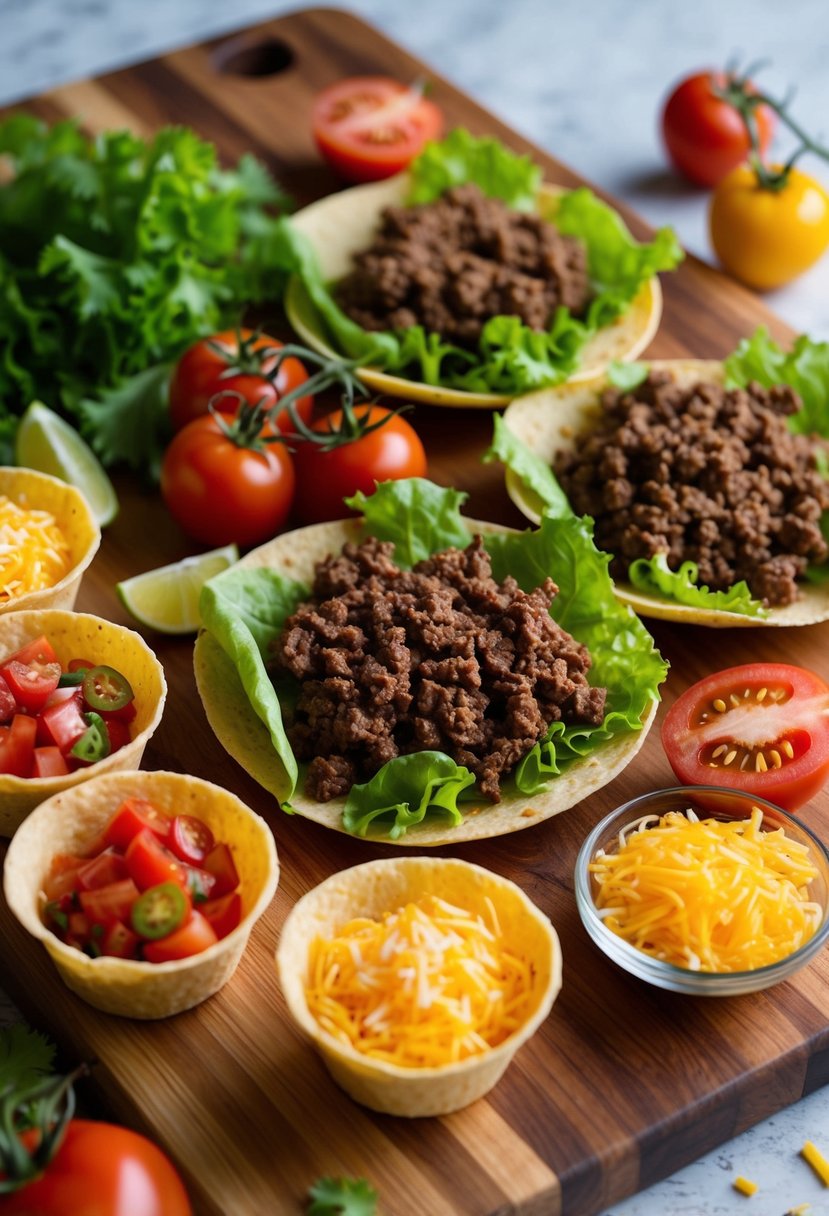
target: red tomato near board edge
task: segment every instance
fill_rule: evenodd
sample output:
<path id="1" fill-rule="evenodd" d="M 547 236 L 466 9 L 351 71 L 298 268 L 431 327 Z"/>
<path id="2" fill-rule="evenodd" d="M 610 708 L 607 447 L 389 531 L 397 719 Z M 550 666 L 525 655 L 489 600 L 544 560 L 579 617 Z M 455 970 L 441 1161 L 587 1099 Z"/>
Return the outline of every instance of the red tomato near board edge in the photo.
<path id="1" fill-rule="evenodd" d="M 370 76 L 348 78 L 328 86 L 315 98 L 312 109 L 312 130 L 315 141 L 323 157 L 347 181 L 359 183 L 381 180 L 402 171 L 421 151 L 427 141 L 439 138 L 444 128 L 443 114 L 436 104 L 424 96 L 420 90 L 390 78 Z"/>
<path id="2" fill-rule="evenodd" d="M 232 414 L 222 414 L 218 417 L 208 414 L 191 421 L 174 437 L 164 456 L 161 472 L 161 492 L 169 511 L 189 536 L 207 545 L 220 546 L 234 542 L 244 547 L 255 545 L 271 538 L 285 523 L 292 504 L 295 480 L 293 462 L 283 444 L 273 443 L 259 450 L 238 444 L 223 431 L 222 424 L 232 425 Z"/>
<path id="3" fill-rule="evenodd" d="M 186 350 L 174 368 L 169 387 L 169 413 L 174 430 L 179 431 L 189 422 L 208 413 L 209 402 L 220 392 L 236 393 L 252 406 L 264 398 L 265 408 L 270 409 L 284 396 L 305 382 L 309 376 L 302 362 L 290 355 L 281 364 L 273 383 L 265 375 L 273 370 L 277 362 L 276 356 L 266 357 L 262 354 L 270 348 L 281 348 L 284 344 L 266 334 L 258 334 L 248 328 L 237 331 L 224 331 L 200 340 Z M 302 421 L 309 422 L 313 411 L 313 397 L 301 397 L 294 403 Z M 292 430 L 289 416 L 277 416 L 277 425 L 285 432 Z M 227 404 L 218 408 L 230 409 Z"/>
<path id="4" fill-rule="evenodd" d="M 675 86 L 663 106 L 661 124 L 663 140 L 672 164 L 690 181 L 701 186 L 715 186 L 732 170 L 745 160 L 750 150 L 750 143 L 743 119 L 735 108 L 714 94 L 712 87 L 723 88 L 728 80 L 727 73 L 708 70 L 695 73 L 683 79 Z M 774 129 L 775 116 L 768 107 L 760 106 L 754 111 L 761 151 L 766 152 Z"/>
<path id="5" fill-rule="evenodd" d="M 354 414 L 359 421 L 371 425 L 383 418 L 388 419 L 383 425 L 358 438 L 327 451 L 312 442 L 298 442 L 294 454 L 296 477 L 295 508 L 298 518 L 306 524 L 345 518 L 349 513 L 342 500 L 361 490 L 368 496 L 373 493 L 377 482 L 425 476 L 428 467 L 421 439 L 406 419 L 382 406 L 362 404 L 354 407 Z M 311 429 L 321 434 L 342 429 L 343 410 L 338 410 L 316 422 Z"/>
<path id="6" fill-rule="evenodd" d="M 21 1189 L 2 1197 L 2 1216 L 192 1216 L 192 1209 L 183 1184 L 170 1161 L 154 1143 L 130 1130 L 105 1123 L 73 1118 L 55 1154 L 42 1176 Z"/>
<path id="7" fill-rule="evenodd" d="M 829 778 L 829 686 L 819 676 L 803 668 L 781 663 L 752 663 L 711 674 L 685 691 L 669 710 L 662 727 L 662 741 L 670 764 L 679 782 L 739 789 L 793 811 L 809 801 Z"/>

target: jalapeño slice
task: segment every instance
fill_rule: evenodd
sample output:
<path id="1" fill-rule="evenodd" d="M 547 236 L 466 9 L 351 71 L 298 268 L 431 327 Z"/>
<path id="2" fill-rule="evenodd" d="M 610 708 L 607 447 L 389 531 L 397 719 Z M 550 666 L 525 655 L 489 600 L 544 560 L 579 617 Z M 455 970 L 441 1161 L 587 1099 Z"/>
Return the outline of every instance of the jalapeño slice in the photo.
<path id="1" fill-rule="evenodd" d="M 91 709 L 107 712 L 121 709 L 134 699 L 134 694 L 131 686 L 126 678 L 114 668 L 104 665 L 91 667 L 85 674 L 82 682 L 84 700 Z"/>
<path id="2" fill-rule="evenodd" d="M 99 714 L 92 712 L 83 715 L 84 720 L 87 724 L 87 729 L 77 740 L 71 748 L 70 754 L 85 763 L 94 763 L 108 756 L 111 750 L 109 736 L 106 724 Z"/>
<path id="3" fill-rule="evenodd" d="M 190 905 L 187 897 L 180 886 L 171 882 L 166 882 L 147 889 L 134 902 L 131 913 L 132 928 L 145 940 L 157 940 L 165 937 L 180 927 L 188 916 Z"/>

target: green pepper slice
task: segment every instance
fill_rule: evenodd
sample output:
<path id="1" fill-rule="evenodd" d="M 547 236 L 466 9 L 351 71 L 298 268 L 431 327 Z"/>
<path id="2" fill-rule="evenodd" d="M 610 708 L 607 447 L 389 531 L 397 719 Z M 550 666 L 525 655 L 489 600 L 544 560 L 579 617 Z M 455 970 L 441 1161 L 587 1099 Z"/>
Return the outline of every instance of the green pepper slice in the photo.
<path id="1" fill-rule="evenodd" d="M 94 763 L 108 756 L 111 750 L 109 735 L 106 724 L 99 714 L 92 712 L 83 714 L 84 719 L 88 725 L 87 730 L 76 740 L 69 753 L 76 758 L 86 763 Z"/>
<path id="2" fill-rule="evenodd" d="M 84 700 L 91 709 L 105 712 L 118 710 L 123 708 L 134 699 L 134 692 L 127 679 L 114 668 L 104 665 L 99 665 L 87 670 L 82 681 Z"/>
<path id="3" fill-rule="evenodd" d="M 78 669 L 78 670 L 67 672 L 63 672 L 59 678 L 58 687 L 62 688 L 69 687 L 75 687 L 82 684 L 87 673 L 87 669 Z"/>
<path id="4" fill-rule="evenodd" d="M 138 897 L 133 904 L 131 912 L 131 921 L 133 930 L 146 940 L 157 940 L 167 936 L 180 927 L 188 916 L 190 905 L 186 895 L 180 886 L 172 882 L 165 882 L 149 888 Z"/>

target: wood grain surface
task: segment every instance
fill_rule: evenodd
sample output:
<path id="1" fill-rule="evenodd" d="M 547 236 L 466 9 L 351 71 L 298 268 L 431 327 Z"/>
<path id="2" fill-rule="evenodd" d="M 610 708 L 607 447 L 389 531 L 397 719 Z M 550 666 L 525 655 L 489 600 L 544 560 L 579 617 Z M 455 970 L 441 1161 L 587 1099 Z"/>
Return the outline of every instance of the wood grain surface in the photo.
<path id="1" fill-rule="evenodd" d="M 226 989 L 199 1009 L 163 1023 L 141 1024 L 97 1014 L 61 987 L 47 959 L 0 906 L 0 979 L 31 1019 L 54 1034 L 69 1053 L 97 1059 L 95 1081 L 117 1117 L 153 1135 L 180 1164 L 199 1216 L 290 1216 L 301 1211 L 309 1183 L 322 1174 L 367 1176 L 380 1190 L 382 1211 L 390 1216 L 590 1215 L 668 1173 L 829 1080 L 829 958 L 826 953 L 792 981 L 769 991 L 731 1000 L 692 999 L 653 990 L 620 972 L 594 948 L 580 925 L 573 897 L 572 868 L 580 842 L 598 817 L 629 797 L 673 782 L 656 727 L 630 769 L 574 810 L 532 829 L 458 850 L 464 858 L 490 867 L 520 883 L 557 925 L 564 952 L 564 989 L 547 1022 L 520 1054 L 490 1097 L 449 1118 L 411 1121 L 379 1117 L 356 1106 L 331 1082 L 318 1058 L 288 1023 L 275 977 L 273 955 L 281 921 L 296 898 L 334 870 L 391 852 L 283 815 L 266 794 L 226 756 L 211 735 L 194 687 L 191 641 L 150 638 L 165 666 L 171 690 L 164 720 L 146 755 L 145 766 L 189 771 L 229 787 L 270 820 L 278 845 L 283 874 L 276 900 L 256 930 L 239 972 Z M 346 74 L 385 72 L 406 80 L 427 74 L 450 122 L 495 135 L 538 158 L 549 180 L 575 185 L 579 180 L 355 17 L 333 9 L 289 15 L 235 38 L 193 48 L 34 100 L 26 107 L 50 120 L 77 113 L 91 131 L 122 125 L 147 135 L 167 122 L 187 123 L 215 141 L 227 162 L 250 150 L 264 159 L 301 204 L 337 187 L 312 147 L 307 114 L 314 90 Z M 665 313 L 652 355 L 720 357 L 761 320 L 783 337 L 787 332 L 752 295 L 690 258 L 676 274 L 664 277 Z M 117 483 L 123 507 L 84 583 L 78 607 L 128 624 L 114 592 L 116 580 L 184 556 L 193 548 L 169 521 L 157 496 L 124 477 Z M 672 666 L 664 703 L 711 669 L 760 658 L 800 662 L 829 676 L 829 625 L 781 631 L 707 631 L 660 624 L 652 630 Z M 504 493 L 501 469 L 478 463 L 491 434 L 491 415 L 418 407 L 413 419 L 427 446 L 432 476 L 470 491 L 469 514 L 517 525 L 523 523 Z M 823 793 L 802 815 L 806 823 L 823 834 L 829 795 Z M 626 216 L 638 236 L 648 229 L 631 215 Z M 276 75 L 253 74 L 287 61 Z"/>

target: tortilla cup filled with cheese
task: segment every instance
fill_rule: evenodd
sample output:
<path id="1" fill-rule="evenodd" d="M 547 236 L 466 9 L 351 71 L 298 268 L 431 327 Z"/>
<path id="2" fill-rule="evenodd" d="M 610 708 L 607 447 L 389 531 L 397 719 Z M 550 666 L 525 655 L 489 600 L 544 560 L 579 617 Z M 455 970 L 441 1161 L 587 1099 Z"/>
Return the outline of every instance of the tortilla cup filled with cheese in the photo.
<path id="1" fill-rule="evenodd" d="M 5 862 L 4 891 L 10 909 L 27 931 L 44 944 L 66 985 L 88 1003 L 105 1012 L 133 1018 L 154 1019 L 167 1017 L 195 1006 L 220 989 L 229 980 L 238 965 L 252 929 L 273 898 L 278 882 L 278 861 L 273 837 L 268 825 L 233 794 L 207 781 L 176 772 L 113 772 L 56 795 L 35 810 L 17 832 L 9 848 Z M 201 953 L 160 964 L 115 957 L 92 957 L 60 940 L 41 919 L 45 900 L 41 888 L 57 855 L 79 855 L 98 838 L 126 798 L 146 799 L 158 810 L 172 816 L 186 814 L 204 821 L 216 837 L 229 845 L 240 881 L 242 918 L 236 929 Z"/>
<path id="2" fill-rule="evenodd" d="M 295 906 L 284 924 L 276 955 L 281 985 L 290 1013 L 321 1054 L 332 1076 L 357 1102 L 384 1113 L 410 1117 L 440 1115 L 462 1108 L 488 1092 L 498 1081 L 517 1050 L 545 1020 L 561 987 L 561 954 L 558 936 L 550 921 L 515 884 L 483 868 L 456 859 L 412 856 L 372 861 L 335 874 L 305 895 Z M 378 921 L 419 901 L 434 910 L 436 930 L 426 923 L 421 941 L 431 944 L 411 950 L 404 929 L 388 925 L 378 951 L 375 982 L 391 984 L 387 998 L 368 1017 L 367 1026 L 384 1037 L 384 1058 L 357 1049 L 347 1032 L 322 1026 L 312 1010 L 325 997 L 311 967 L 311 951 L 346 932 L 344 948 L 350 953 L 370 948 L 349 943 L 347 926 L 360 917 Z M 468 949 L 493 953 L 482 965 L 487 967 L 486 997 L 478 1000 L 459 941 L 467 932 L 477 940 Z M 449 1003 L 458 1000 L 462 1022 L 485 1027 L 470 1055 L 465 1029 L 448 1032 L 438 989 Z M 429 974 L 428 983 L 395 975 L 394 958 L 402 939 L 406 964 L 417 954 Z M 514 999 L 516 1025 L 512 1030 L 502 1005 Z M 395 1063 L 395 1057 L 411 1060 L 417 1055 L 424 1063 Z M 412 991 L 417 991 L 416 1012 L 411 1018 Z M 482 1012 L 483 1001 L 495 1011 L 491 1017 Z M 481 940 L 476 938 L 481 924 L 485 926 Z M 388 1029 L 377 1027 L 383 1017 Z M 434 1039 L 428 1028 L 431 1016 Z"/>
<path id="3" fill-rule="evenodd" d="M 84 572 L 93 560 L 100 544 L 100 529 L 85 497 L 77 488 L 52 476 L 26 468 L 0 467 L 0 594 L 0 614 L 31 609 L 73 608 Z"/>
<path id="4" fill-rule="evenodd" d="M 672 232 L 664 228 L 649 245 L 635 242 L 619 215 L 585 187 L 573 191 L 541 182 L 541 168 L 491 138 L 478 139 L 459 129 L 428 146 L 406 172 L 386 180 L 348 189 L 312 204 L 293 216 L 283 231 L 293 249 L 295 268 L 285 298 L 290 323 L 307 345 L 330 357 L 358 359 L 360 379 L 376 391 L 432 405 L 497 408 L 531 388 L 589 375 L 614 359 L 633 360 L 652 340 L 661 317 L 662 297 L 656 271 L 672 269 L 683 256 Z M 348 312 L 338 290 L 359 259 L 379 236 L 381 277 L 364 276 L 354 297 L 362 310 L 371 295 L 380 313 L 370 319 Z M 468 206 L 462 217 L 447 222 L 446 230 L 417 236 L 396 209 L 415 206 L 417 227 L 428 207 L 441 207 L 448 194 L 451 206 Z M 438 282 L 450 255 L 458 260 L 443 285 Z M 539 217 L 550 226 L 539 233 L 523 216 Z M 565 283 L 578 262 L 578 287 L 571 291 Z M 389 231 L 384 228 L 385 209 L 394 209 Z M 544 320 L 543 298 L 552 291 Z M 483 300 L 493 312 L 481 315 Z"/>
<path id="5" fill-rule="evenodd" d="M 528 519 L 537 524 L 545 511 L 552 508 L 542 466 L 550 469 L 557 453 L 574 449 L 576 437 L 596 429 L 602 417 L 601 394 L 615 386 L 604 372 L 588 381 L 552 387 L 513 401 L 502 419 L 508 436 L 502 433 L 493 446 L 505 453 L 513 436 L 525 449 L 520 463 L 513 454 L 506 470 L 506 485 L 510 498 Z M 627 581 L 614 581 L 618 598 L 642 616 L 720 628 L 809 625 L 829 619 L 829 577 L 821 581 L 798 580 L 798 598 L 793 602 L 764 609 L 759 601 L 750 599 L 746 588 L 747 609 L 739 611 L 717 606 L 713 595 L 709 606 L 699 602 L 698 588 L 691 586 L 687 603 L 635 586 Z M 680 388 L 690 388 L 697 384 L 726 385 L 727 366 L 719 361 L 689 360 L 649 361 L 647 369 L 670 377 L 670 382 Z M 526 455 L 539 464 L 533 471 Z M 552 510 L 556 512 L 561 508 L 554 503 Z"/>
<path id="6" fill-rule="evenodd" d="M 268 624 L 268 597 L 275 588 L 269 578 L 285 577 L 302 600 L 313 581 L 315 564 L 340 551 L 343 543 L 359 540 L 365 528 L 359 519 L 311 526 L 279 537 L 247 555 L 225 576 L 213 580 L 202 599 L 202 618 L 206 626 L 197 639 L 194 660 L 197 684 L 210 724 L 222 744 L 238 763 L 290 810 L 335 830 L 348 831 L 343 818 L 347 797 L 319 801 L 307 794 L 284 730 L 282 712 L 266 664 L 283 626 Z M 591 551 L 599 566 L 595 575 L 608 583 L 600 610 L 591 598 L 588 614 L 612 634 L 613 666 L 621 684 L 614 694 L 619 704 L 627 700 L 633 685 L 653 674 L 654 686 L 647 688 L 618 733 L 612 733 L 570 760 L 553 779 L 537 783 L 531 793 L 507 787 L 496 804 L 472 790 L 460 823 L 430 812 L 399 834 L 374 819 L 359 835 L 408 847 L 461 843 L 522 830 L 564 811 L 611 781 L 636 755 L 656 714 L 657 684 L 664 676 L 664 665 L 650 638 L 633 615 L 615 602 L 602 561 Z M 422 482 L 388 483 L 376 491 L 375 498 L 383 495 L 456 494 Z M 520 536 L 503 527 L 458 516 L 458 526 L 469 534 Z M 587 548 L 574 551 L 572 582 L 577 589 L 586 581 L 583 563 L 592 561 Z M 566 540 L 589 546 L 589 538 L 567 534 Z M 594 648 L 591 675 L 601 668 Z M 630 654 L 617 663 L 621 651 L 630 645 Z M 226 604 L 219 620 L 219 600 Z M 250 631 L 243 619 L 250 612 Z"/>
<path id="7" fill-rule="evenodd" d="M 23 777 L 7 773 L 0 775 L 0 836 L 11 836 L 34 808 L 60 791 L 84 785 L 92 778 L 103 773 L 136 768 L 140 765 L 146 745 L 160 722 L 166 698 L 166 683 L 162 666 L 142 637 L 134 631 L 93 615 L 54 609 L 10 613 L 0 616 L 0 662 L 43 634 L 50 642 L 65 671 L 70 660 L 81 658 L 113 668 L 126 678 L 134 693 L 136 714 L 129 724 L 130 740 L 116 751 L 92 764 L 61 776 L 43 777 Z"/>

